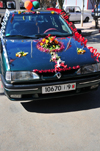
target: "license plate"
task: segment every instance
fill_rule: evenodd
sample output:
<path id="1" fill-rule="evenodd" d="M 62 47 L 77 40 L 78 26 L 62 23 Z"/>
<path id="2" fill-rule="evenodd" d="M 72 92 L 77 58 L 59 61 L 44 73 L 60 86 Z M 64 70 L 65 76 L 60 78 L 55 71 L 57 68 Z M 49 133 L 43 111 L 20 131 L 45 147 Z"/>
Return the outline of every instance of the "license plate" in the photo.
<path id="1" fill-rule="evenodd" d="M 50 86 L 42 87 L 42 94 L 50 93 L 54 93 L 58 92 L 67 91 L 75 90 L 76 88 L 76 83 L 67 83 L 69 84 L 55 85 Z"/>

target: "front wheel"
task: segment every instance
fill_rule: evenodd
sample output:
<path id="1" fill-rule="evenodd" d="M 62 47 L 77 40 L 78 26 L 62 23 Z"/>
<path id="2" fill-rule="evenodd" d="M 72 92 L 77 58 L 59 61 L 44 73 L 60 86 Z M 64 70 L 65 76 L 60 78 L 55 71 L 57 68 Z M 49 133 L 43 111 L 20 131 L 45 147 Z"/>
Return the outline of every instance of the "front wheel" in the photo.
<path id="1" fill-rule="evenodd" d="M 4 90 L 1 80 L 1 74 L 0 77 L 0 95 L 3 94 L 4 94 Z"/>
<path id="2" fill-rule="evenodd" d="M 89 22 L 89 17 L 86 17 L 84 21 L 85 22 Z"/>

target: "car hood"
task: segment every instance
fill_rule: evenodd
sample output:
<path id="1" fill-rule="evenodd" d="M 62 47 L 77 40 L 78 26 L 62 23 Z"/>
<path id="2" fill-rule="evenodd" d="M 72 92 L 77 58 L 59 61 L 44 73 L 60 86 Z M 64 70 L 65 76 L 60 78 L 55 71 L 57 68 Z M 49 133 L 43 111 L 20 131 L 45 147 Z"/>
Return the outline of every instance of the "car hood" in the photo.
<path id="1" fill-rule="evenodd" d="M 31 71 L 35 69 L 42 70 L 50 69 L 54 69 L 55 65 L 55 62 L 50 62 L 51 56 L 51 54 L 43 52 L 37 49 L 36 45 L 38 41 L 39 40 L 23 40 L 19 39 L 21 40 L 6 40 L 6 48 L 8 56 L 8 58 L 10 66 L 10 70 L 13 71 L 21 71 L 19 70 L 27 71 Z M 68 66 L 69 67 L 77 66 L 77 65 L 81 66 L 89 64 L 95 63 L 95 61 L 93 57 L 92 58 L 91 53 L 89 49 L 86 48 L 88 47 L 83 48 L 83 46 L 72 37 L 69 37 L 65 38 L 58 38 L 58 41 L 61 41 L 64 45 L 65 48 L 64 49 L 62 52 L 57 53 L 60 57 L 63 62 L 64 60 L 64 64 Z M 25 56 L 18 58 L 20 57 L 16 57 L 16 53 L 21 51 L 27 52 L 29 53 Z M 77 48 L 82 48 L 87 51 L 83 54 L 77 54 Z M 70 40 L 70 45 L 68 46 L 69 42 Z M 67 48 L 68 47 L 68 50 Z"/>

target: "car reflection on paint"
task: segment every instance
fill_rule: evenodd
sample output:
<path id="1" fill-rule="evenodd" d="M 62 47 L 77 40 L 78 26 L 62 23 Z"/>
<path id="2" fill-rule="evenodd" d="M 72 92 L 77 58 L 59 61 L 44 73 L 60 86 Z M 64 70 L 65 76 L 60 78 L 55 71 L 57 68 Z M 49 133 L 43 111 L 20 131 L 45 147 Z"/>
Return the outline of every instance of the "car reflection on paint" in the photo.
<path id="1" fill-rule="evenodd" d="M 11 100 L 20 100 L 18 101 L 27 100 L 34 100 L 50 98 L 60 97 L 79 94 L 85 93 L 98 88 L 100 81 L 100 71 L 99 54 L 95 48 L 87 46 L 87 40 L 78 33 L 74 27 L 72 23 L 68 22 L 66 14 L 63 12 L 57 13 L 61 10 L 49 11 L 38 10 L 30 11 L 9 11 L 7 10 L 2 24 L 1 35 L 1 78 L 5 94 Z"/>

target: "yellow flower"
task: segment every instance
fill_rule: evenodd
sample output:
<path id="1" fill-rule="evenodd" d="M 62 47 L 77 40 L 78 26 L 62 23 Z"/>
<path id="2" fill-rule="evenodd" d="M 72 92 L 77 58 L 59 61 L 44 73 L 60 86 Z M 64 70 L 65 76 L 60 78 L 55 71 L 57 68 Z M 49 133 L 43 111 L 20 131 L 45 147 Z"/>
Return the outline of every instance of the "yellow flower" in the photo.
<path id="1" fill-rule="evenodd" d="M 56 12 L 52 11 L 51 10 L 51 14 L 54 14 Z"/>
<path id="2" fill-rule="evenodd" d="M 55 47 L 55 45 L 52 46 Z"/>
<path id="3" fill-rule="evenodd" d="M 21 14 L 21 11 L 18 11 L 18 14 Z"/>
<path id="4" fill-rule="evenodd" d="M 41 47 L 43 44 L 44 43 L 40 43 Z"/>
<path id="5" fill-rule="evenodd" d="M 87 51 L 83 50 L 83 54 L 84 53 Z"/>
<path id="6" fill-rule="evenodd" d="M 29 53 L 24 53 L 23 56 L 25 56 Z"/>
<path id="7" fill-rule="evenodd" d="M 50 43 L 49 42 L 49 40 L 46 40 L 46 44 Z"/>
<path id="8" fill-rule="evenodd" d="M 58 44 L 58 42 L 59 41 L 55 40 L 55 44 Z"/>
<path id="9" fill-rule="evenodd" d="M 45 42 L 46 41 L 45 37 L 43 40 L 42 38 L 42 42 Z"/>

